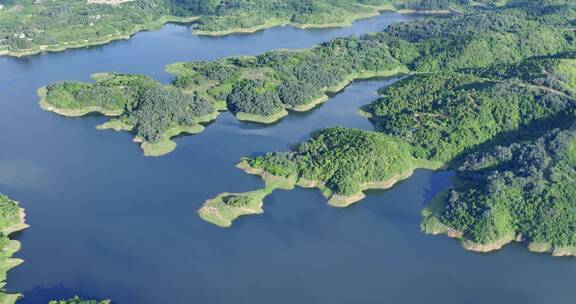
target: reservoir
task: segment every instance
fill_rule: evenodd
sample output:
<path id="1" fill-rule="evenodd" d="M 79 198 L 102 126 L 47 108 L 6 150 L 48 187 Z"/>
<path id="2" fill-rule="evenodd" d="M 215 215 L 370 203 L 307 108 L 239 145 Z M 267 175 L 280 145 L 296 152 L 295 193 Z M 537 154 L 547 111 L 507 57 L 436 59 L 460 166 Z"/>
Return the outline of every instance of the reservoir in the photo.
<path id="1" fill-rule="evenodd" d="M 288 151 L 291 145 L 306 139 L 311 132 L 327 126 L 342 126 L 373 130 L 373 126 L 355 110 L 376 98 L 376 90 L 398 79 L 376 79 L 355 82 L 312 111 L 290 115 L 273 126 L 239 122 L 225 112 L 200 135 L 180 137 L 175 151 L 159 158 L 144 157 L 129 133 L 95 130 L 106 119 L 96 115 L 83 118 L 67 118 L 39 109 L 36 89 L 57 80 L 89 81 L 89 75 L 99 72 L 143 73 L 166 83 L 173 78 L 163 70 L 165 65 L 180 61 L 209 60 L 238 55 L 252 55 L 278 48 L 305 48 L 333 38 L 382 30 L 389 24 L 415 18 L 389 13 L 356 22 L 349 28 L 302 30 L 284 26 L 250 34 L 209 37 L 194 36 L 188 26 L 169 24 L 158 31 L 138 33 L 132 39 L 101 46 L 22 58 L 0 57 L 0 191 L 21 203 L 31 227 L 15 236 L 24 246 L 15 256 L 26 261 L 9 272 L 7 290 L 24 294 L 23 304 L 46 303 L 50 299 L 80 295 L 85 297 L 108 298 L 119 304 L 176 303 L 244 304 L 265 303 L 336 303 L 566 303 L 576 297 L 572 282 L 576 269 L 573 259 L 530 253 L 521 244 L 512 244 L 493 254 L 479 254 L 464 251 L 458 242 L 445 237 L 424 235 L 420 230 L 421 211 L 436 194 L 450 187 L 452 172 L 419 170 L 409 179 L 386 191 L 368 191 L 366 199 L 347 209 L 330 208 L 318 190 L 277 191 L 265 199 L 264 214 L 240 218 L 227 230 L 202 221 L 196 213 L 204 201 L 222 192 L 241 192 L 262 188 L 261 180 L 234 167 L 241 157 L 272 151 Z"/>

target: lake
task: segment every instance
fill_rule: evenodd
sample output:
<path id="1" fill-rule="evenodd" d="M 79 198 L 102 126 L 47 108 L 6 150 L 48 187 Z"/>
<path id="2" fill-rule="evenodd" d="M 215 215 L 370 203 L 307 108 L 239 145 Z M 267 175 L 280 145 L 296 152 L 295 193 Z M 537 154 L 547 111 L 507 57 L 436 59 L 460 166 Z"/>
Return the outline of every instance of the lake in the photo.
<path id="1" fill-rule="evenodd" d="M 40 110 L 35 89 L 57 80 L 88 80 L 91 73 L 111 71 L 146 74 L 167 83 L 173 78 L 164 71 L 164 66 L 177 61 L 210 60 L 228 56 L 257 54 L 271 49 L 309 47 L 331 38 L 381 30 L 391 23 L 414 18 L 387 13 L 377 17 L 361 20 L 347 28 L 308 30 L 281 27 L 250 34 L 219 37 L 193 36 L 188 26 L 168 25 L 159 31 L 139 33 L 130 40 L 113 42 L 107 45 L 23 58 L 0 57 L 0 137 L 2 144 L 0 155 L 0 191 L 21 203 L 27 210 L 27 221 L 32 227 L 15 235 L 24 244 L 17 256 L 26 262 L 9 273 L 7 290 L 25 294 L 22 303 L 46 303 L 50 298 L 70 297 L 75 294 L 90 297 L 109 298 L 120 304 L 167 303 L 276 303 L 502 303 L 566 303 L 576 296 L 571 280 L 576 272 L 576 264 L 570 259 L 530 253 L 522 245 L 513 244 L 494 254 L 477 254 L 464 251 L 458 242 L 445 237 L 424 235 L 419 228 L 422 209 L 437 193 L 450 187 L 452 173 L 419 170 L 409 179 L 386 191 L 369 191 L 366 199 L 347 209 L 330 208 L 318 190 L 302 189 L 276 191 L 265 200 L 265 214 L 239 218 L 230 229 L 222 229 L 201 220 L 196 213 L 205 200 L 225 191 L 249 191 L 263 186 L 261 180 L 233 167 L 241 157 L 276 150 L 288 151 L 290 146 L 309 137 L 309 133 L 326 126 L 344 126 L 372 130 L 373 125 L 355 113 L 358 107 L 376 98 L 376 90 L 398 79 L 378 79 L 355 82 L 325 104 L 309 112 L 294 114 L 271 126 L 239 122 L 225 112 L 201 134 L 177 138 L 178 146 L 174 152 L 159 158 L 146 158 L 128 133 L 95 130 L 106 119 L 95 115 L 82 118 L 66 118 Z"/>

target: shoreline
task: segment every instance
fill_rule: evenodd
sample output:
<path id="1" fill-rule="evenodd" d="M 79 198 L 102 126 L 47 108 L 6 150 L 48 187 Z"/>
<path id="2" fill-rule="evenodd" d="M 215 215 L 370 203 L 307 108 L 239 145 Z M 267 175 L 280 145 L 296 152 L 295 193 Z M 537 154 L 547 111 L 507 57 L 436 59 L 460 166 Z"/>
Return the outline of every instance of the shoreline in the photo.
<path id="1" fill-rule="evenodd" d="M 383 190 L 390 189 L 398 183 L 408 179 L 412 176 L 415 170 L 419 169 L 438 170 L 444 167 L 445 163 L 434 161 L 427 161 L 415 160 L 415 164 L 410 168 L 403 172 L 395 175 L 384 181 L 370 182 L 364 183 L 360 185 L 361 189 L 360 191 L 354 194 L 346 196 L 335 194 L 333 194 L 329 197 L 328 204 L 334 207 L 345 208 L 360 201 L 366 197 L 365 191 L 374 190 Z"/>
<path id="2" fill-rule="evenodd" d="M 157 30 L 169 23 L 190 23 L 199 19 L 199 16 L 191 17 L 163 16 L 161 18 L 143 23 L 134 25 L 134 29 L 128 33 L 121 33 L 100 39 L 92 40 L 94 41 L 85 40 L 82 42 L 77 41 L 65 42 L 56 46 L 44 45 L 35 47 L 31 49 L 15 51 L 11 51 L 0 53 L 0 56 L 6 56 L 20 58 L 45 53 L 52 53 L 61 52 L 66 50 L 86 48 L 96 46 L 106 45 L 114 41 L 127 40 L 131 39 L 136 33 L 147 31 Z"/>
<path id="3" fill-rule="evenodd" d="M 100 107 L 96 106 L 92 106 L 83 108 L 75 109 L 69 109 L 59 108 L 54 106 L 47 102 L 47 87 L 43 86 L 37 90 L 37 94 L 39 98 L 39 104 L 40 108 L 46 111 L 55 113 L 62 116 L 69 117 L 81 117 L 93 113 L 97 113 L 107 117 L 116 117 L 122 115 L 124 112 L 124 110 L 106 110 Z"/>
<path id="4" fill-rule="evenodd" d="M 264 170 L 251 167 L 244 158 L 235 166 L 248 174 L 255 175 L 259 175 L 268 186 L 271 179 L 276 178 L 276 179 L 283 178 L 290 182 L 290 187 L 285 188 L 293 188 L 296 186 L 309 189 L 316 188 L 321 191 L 327 200 L 327 204 L 334 207 L 344 208 L 358 202 L 366 197 L 364 192 L 370 190 L 382 190 L 389 189 L 398 183 L 411 177 L 414 171 L 418 169 L 425 169 L 436 170 L 441 168 L 445 165 L 439 162 L 427 161 L 418 162 L 404 172 L 393 176 L 387 180 L 383 181 L 371 182 L 363 183 L 359 192 L 349 195 L 341 195 L 334 193 L 332 189 L 326 187 L 324 181 L 310 180 L 296 176 L 287 178 L 275 176 Z"/>
<path id="5" fill-rule="evenodd" d="M 161 134 L 162 139 L 155 143 L 148 142 L 137 136 L 133 137 L 133 142 L 139 143 L 144 155 L 147 156 L 161 156 L 174 151 L 177 145 L 171 138 L 185 134 L 194 135 L 202 132 L 206 128 L 201 124 L 216 120 L 220 113 L 217 109 L 214 113 L 200 117 L 195 118 L 196 125 L 190 126 L 175 126 L 165 131 Z M 39 104 L 42 109 L 46 111 L 52 112 L 65 117 L 79 117 L 94 113 L 100 114 L 106 117 L 112 118 L 105 122 L 96 126 L 96 130 L 111 130 L 119 132 L 123 131 L 132 132 L 134 127 L 114 118 L 123 115 L 125 110 L 112 111 L 104 110 L 98 106 L 93 106 L 77 109 L 64 109 L 55 107 L 47 102 L 47 87 L 45 86 L 37 90 L 39 98 Z M 92 78 L 96 81 L 98 77 L 105 77 L 107 73 L 92 74 Z"/>
<path id="6" fill-rule="evenodd" d="M 262 214 L 264 211 L 262 207 L 264 198 L 269 194 L 266 190 L 257 190 L 244 193 L 232 193 L 226 192 L 218 194 L 216 197 L 206 200 L 200 209 L 197 211 L 200 217 L 204 220 L 222 228 L 226 228 L 231 226 L 234 220 L 242 216 L 256 214 Z M 230 206 L 223 202 L 223 198 L 229 196 L 238 196 L 241 195 L 246 196 L 250 198 L 250 202 L 247 206 L 239 207 Z"/>
<path id="7" fill-rule="evenodd" d="M 194 135 L 203 132 L 206 128 L 200 123 L 206 123 L 217 119 L 219 115 L 218 110 L 212 114 L 197 118 L 196 124 L 192 126 L 175 126 L 165 131 L 162 135 L 162 139 L 156 143 L 148 142 L 137 136 L 134 137 L 133 142 L 139 143 L 144 155 L 154 157 L 162 156 L 174 151 L 178 145 L 172 138 L 183 135 Z M 115 122 L 112 122 L 108 129 L 115 129 L 112 127 L 117 127 L 121 128 L 128 125 L 112 124 Z M 120 129 L 120 131 L 126 131 L 126 129 Z"/>
<path id="8" fill-rule="evenodd" d="M 423 232 L 430 235 L 444 235 L 448 237 L 459 241 L 464 250 L 479 253 L 489 253 L 500 250 L 505 246 L 513 242 L 518 242 L 524 244 L 528 251 L 535 253 L 548 253 L 555 257 L 565 257 L 569 256 L 576 257 L 576 246 L 568 246 L 558 247 L 548 243 L 540 243 L 530 242 L 521 234 L 512 233 L 494 241 L 486 244 L 477 243 L 465 237 L 464 232 L 455 229 L 441 222 L 437 216 L 438 209 L 443 208 L 443 199 L 447 193 L 447 190 L 437 195 L 422 212 L 424 218 L 420 225 Z"/>
<path id="9" fill-rule="evenodd" d="M 270 124 L 280 120 L 281 119 L 289 115 L 289 113 L 285 110 L 287 109 L 282 109 L 282 110 L 274 114 L 273 114 L 266 116 L 241 112 L 234 114 L 237 120 L 244 122 L 251 122 L 265 124 Z"/>
<path id="10" fill-rule="evenodd" d="M 0 264 L 0 268 L 2 271 L 2 276 L 0 279 L 0 287 L 5 297 L 3 303 L 14 303 L 23 297 L 21 293 L 6 293 L 4 289 L 3 289 L 6 284 L 6 279 L 9 271 L 15 267 L 18 266 L 24 262 L 24 260 L 12 256 L 21 249 L 21 244 L 19 241 L 9 238 L 8 244 L 5 247 L 1 248 L 2 253 L 6 255 L 6 259 Z M 7 237 L 15 233 L 29 228 L 29 225 L 25 223 L 26 212 L 24 208 L 19 207 L 19 222 L 4 228 L 2 231 Z"/>
<path id="11" fill-rule="evenodd" d="M 313 24 L 315 23 L 296 23 L 288 21 L 273 20 L 257 26 L 246 28 L 238 28 L 216 31 L 192 30 L 192 34 L 200 36 L 218 37 L 236 34 L 250 34 L 272 28 L 289 26 L 300 29 L 312 29 L 343 28 L 351 26 L 356 21 L 370 18 L 378 16 L 384 13 L 397 13 L 401 15 L 444 15 L 463 14 L 455 10 L 431 10 L 421 11 L 415 10 L 397 9 L 390 5 L 376 6 L 365 5 L 370 8 L 374 11 L 363 14 L 353 15 L 340 22 Z M 143 23 L 134 25 L 134 28 L 126 33 L 120 33 L 99 39 L 76 41 L 63 42 L 57 45 L 44 45 L 36 46 L 30 49 L 22 50 L 0 52 L 0 56 L 6 56 L 19 58 L 29 56 L 45 53 L 54 53 L 74 49 L 78 49 L 105 45 L 115 41 L 128 40 L 140 32 L 157 30 L 169 23 L 185 24 L 195 22 L 202 18 L 203 16 L 181 17 L 165 15 L 156 20 L 147 21 Z"/>
<path id="12" fill-rule="evenodd" d="M 241 193 L 230 193 L 226 192 L 218 194 L 216 197 L 206 200 L 202 206 L 198 211 L 199 216 L 204 220 L 221 227 L 230 227 L 235 219 L 241 216 L 252 214 L 260 214 L 264 212 L 263 208 L 263 200 L 270 194 L 277 189 L 281 189 L 288 190 L 293 189 L 297 186 L 304 188 L 318 188 L 327 200 L 327 204 L 334 207 L 347 207 L 359 201 L 365 197 L 364 191 L 368 190 L 385 189 L 389 189 L 399 182 L 411 177 L 415 169 L 439 169 L 444 165 L 437 162 L 417 161 L 412 168 L 394 176 L 385 181 L 365 183 L 361 185 L 362 190 L 355 194 L 347 196 L 337 195 L 321 181 L 309 180 L 295 175 L 285 176 L 277 176 L 261 169 L 251 167 L 248 163 L 248 159 L 244 158 L 235 166 L 248 174 L 260 176 L 265 184 L 264 188 L 252 191 Z M 222 199 L 227 196 L 240 196 L 247 197 L 249 201 L 243 206 L 232 206 L 227 204 Z"/>
<path id="13" fill-rule="evenodd" d="M 410 73 L 409 69 L 405 66 L 401 66 L 390 70 L 380 71 L 366 71 L 353 73 L 348 76 L 341 82 L 331 87 L 321 89 L 322 96 L 316 98 L 305 104 L 294 106 L 296 107 L 286 107 L 281 111 L 271 115 L 264 116 L 242 112 L 239 112 L 234 115 L 239 121 L 248 122 L 253 122 L 265 124 L 271 124 L 289 115 L 288 110 L 299 112 L 307 112 L 324 103 L 330 100 L 329 94 L 336 94 L 342 92 L 347 87 L 355 81 L 366 80 L 377 78 L 392 77 L 396 77 Z"/>
<path id="14" fill-rule="evenodd" d="M 238 34 L 250 34 L 272 28 L 290 26 L 299 29 L 317 29 L 340 28 L 348 27 L 358 20 L 365 19 L 381 15 L 382 13 L 389 12 L 398 12 L 392 5 L 383 5 L 379 6 L 363 5 L 363 6 L 373 10 L 370 12 L 366 12 L 366 14 L 358 14 L 345 17 L 346 20 L 340 22 L 324 23 L 299 23 L 276 19 L 272 21 L 268 21 L 260 25 L 246 28 L 236 28 L 224 30 L 218 30 L 214 31 L 206 30 L 192 30 L 193 34 L 201 36 L 216 37 Z"/>
<path id="15" fill-rule="evenodd" d="M 140 148 L 142 149 L 144 156 L 150 156 L 155 157 L 164 155 L 174 151 L 177 146 L 177 143 L 170 139 L 179 135 L 185 134 L 192 135 L 201 133 L 205 129 L 202 125 L 198 124 L 197 125 L 188 127 L 184 127 L 180 126 L 171 128 L 164 132 L 162 136 L 163 138 L 157 142 L 154 143 L 146 141 L 142 138 L 138 136 L 134 137 L 133 142 L 140 144 Z"/>

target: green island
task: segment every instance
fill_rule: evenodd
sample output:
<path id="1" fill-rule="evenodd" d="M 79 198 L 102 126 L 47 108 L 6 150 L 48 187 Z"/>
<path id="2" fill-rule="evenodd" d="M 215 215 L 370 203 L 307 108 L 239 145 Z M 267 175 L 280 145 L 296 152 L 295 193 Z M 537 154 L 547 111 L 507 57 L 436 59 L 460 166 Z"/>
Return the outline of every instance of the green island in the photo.
<path id="1" fill-rule="evenodd" d="M 129 131 L 135 134 L 134 142 L 139 142 L 146 156 L 159 156 L 170 152 L 175 149 L 176 143 L 169 139 L 182 133 L 193 134 L 201 132 L 204 128 L 201 124 L 215 119 L 218 115 L 217 110 L 212 103 L 195 93 L 186 93 L 169 85 L 165 86 L 148 77 L 137 75 L 113 74 L 96 74 L 92 76 L 96 83 L 63 82 L 50 85 L 39 89 L 40 105 L 43 109 L 67 116 L 82 116 L 92 112 L 96 112 L 112 117 L 109 121 L 98 126 L 98 129 L 112 129 L 118 131 Z"/>
<path id="2" fill-rule="evenodd" d="M 16 232 L 27 228 L 29 226 L 25 222 L 25 216 L 24 209 L 20 208 L 18 203 L 5 196 L 0 194 L 0 303 L 7 304 L 12 304 L 22 297 L 20 294 L 6 293 L 4 289 L 6 282 L 7 272 L 11 269 L 19 265 L 23 262 L 21 259 L 13 258 L 12 257 L 20 248 L 20 244 L 18 241 L 10 239 L 9 236 Z"/>
<path id="3" fill-rule="evenodd" d="M 302 28 L 347 26 L 355 20 L 376 15 L 385 10 L 396 10 L 400 12 L 429 11 L 449 12 L 450 8 L 468 7 L 455 0 L 414 1 L 407 0 L 266 0 L 121 0 L 0 0 L 0 55 L 21 56 L 103 44 L 114 40 L 127 39 L 136 32 L 157 29 L 168 22 L 191 23 L 194 31 L 199 34 L 210 35 L 220 35 L 251 32 L 275 26 L 292 25 Z M 498 4 L 498 1 L 486 1 L 482 3 L 473 1 L 472 4 L 491 5 Z"/>

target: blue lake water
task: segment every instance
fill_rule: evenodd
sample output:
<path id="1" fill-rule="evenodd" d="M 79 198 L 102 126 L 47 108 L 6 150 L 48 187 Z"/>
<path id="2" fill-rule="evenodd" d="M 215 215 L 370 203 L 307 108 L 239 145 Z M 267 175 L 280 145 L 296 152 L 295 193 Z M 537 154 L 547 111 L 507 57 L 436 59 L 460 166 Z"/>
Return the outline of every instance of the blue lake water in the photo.
<path id="1" fill-rule="evenodd" d="M 265 214 L 240 218 L 230 229 L 222 229 L 201 220 L 195 212 L 204 201 L 223 191 L 246 191 L 262 187 L 262 182 L 256 177 L 245 174 L 233 166 L 242 157 L 275 150 L 288 150 L 290 145 L 307 138 L 311 132 L 326 126 L 345 126 L 371 130 L 373 125 L 355 113 L 358 107 L 374 99 L 378 88 L 392 83 L 396 79 L 380 79 L 355 82 L 325 104 L 307 113 L 294 114 L 271 126 L 237 122 L 228 112 L 223 114 L 201 134 L 177 138 L 178 147 L 173 153 L 159 158 L 145 158 L 129 133 L 96 130 L 94 126 L 106 120 L 102 117 L 66 118 L 43 111 L 37 105 L 36 88 L 58 80 L 88 80 L 91 73 L 111 71 L 143 73 L 165 82 L 172 79 L 163 69 L 166 64 L 187 60 L 211 60 L 227 56 L 257 54 L 271 49 L 309 47 L 331 38 L 381 30 L 389 24 L 408 19 L 397 14 L 385 14 L 359 21 L 349 28 L 302 30 L 287 27 L 271 29 L 248 35 L 233 35 L 215 38 L 193 36 L 187 26 L 167 25 L 162 30 L 137 34 L 131 39 L 102 46 L 23 58 L 0 57 L 0 191 L 19 201 L 27 209 L 29 229 L 16 235 L 24 246 L 17 256 L 27 261 L 9 273 L 7 289 L 25 295 L 21 303 L 46 303 L 50 298 L 69 297 L 75 294 L 90 297 L 110 298 L 119 304 L 166 303 L 331 303 L 567 303 L 576 296 L 571 280 L 576 272 L 574 260 L 530 253 L 520 245 L 514 244 L 495 254 L 477 254 L 464 251 L 458 242 L 445 237 L 424 235 L 419 228 L 423 206 L 437 193 L 450 187 L 451 172 L 417 171 L 413 177 L 386 191 L 369 191 L 366 199 L 350 208 L 340 209 L 328 207 L 319 191 L 299 189 L 275 192 L 265 200 Z"/>

